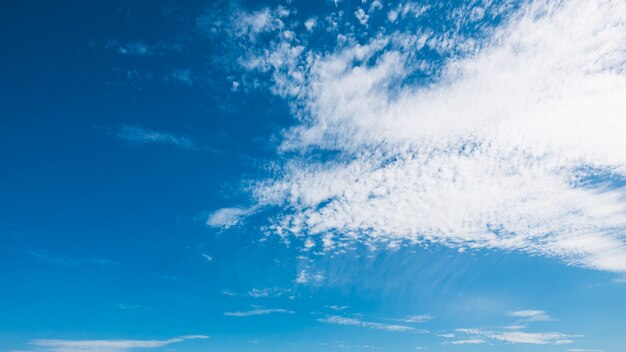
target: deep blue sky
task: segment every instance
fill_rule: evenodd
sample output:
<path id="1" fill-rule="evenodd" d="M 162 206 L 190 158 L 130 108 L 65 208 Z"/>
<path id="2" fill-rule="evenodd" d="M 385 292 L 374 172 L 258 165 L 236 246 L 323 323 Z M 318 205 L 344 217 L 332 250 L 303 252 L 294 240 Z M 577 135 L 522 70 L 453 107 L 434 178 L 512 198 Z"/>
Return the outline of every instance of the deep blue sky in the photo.
<path id="1" fill-rule="evenodd" d="M 271 90 L 272 73 L 243 69 L 239 60 L 249 47 L 270 47 L 271 38 L 234 38 L 227 17 L 279 6 L 293 10 L 286 22 L 317 18 L 319 27 L 324 17 L 343 8 L 352 26 L 358 23 L 353 14 L 362 2 L 308 2 L 295 0 L 283 3 L 234 3 L 203 1 L 53 1 L 3 1 L 0 7 L 1 78 L 0 83 L 0 345 L 2 351 L 98 351 L 146 350 L 211 351 L 291 351 L 362 350 L 413 351 L 417 348 L 432 351 L 619 351 L 626 343 L 623 331 L 626 324 L 625 286 L 620 274 L 573 264 L 537 253 L 479 248 L 467 251 L 441 244 L 370 248 L 361 242 L 346 252 L 307 251 L 302 246 L 303 237 L 280 236 L 267 229 L 288 205 L 258 206 L 249 184 L 276 176 L 275 167 L 303 151 L 280 151 L 285 130 L 298 123 L 297 99 Z M 418 87 L 436 82 L 446 59 L 463 54 L 423 50 L 410 60 L 432 62 L 431 70 L 410 73 L 398 84 Z M 62 342 L 104 340 L 165 340 L 190 335 L 210 336 L 143 347 L 68 347 Z M 567 344 L 513 342 L 489 336 L 489 332 L 518 331 L 523 324 L 527 333 L 558 333 Z M 441 5 L 432 17 L 397 25 L 400 30 L 414 31 L 420 26 L 447 31 L 447 6 Z M 465 25 L 457 33 L 480 40 L 486 35 L 482 27 L 498 27 L 521 3 L 478 25 Z M 233 207 L 252 213 L 236 224 L 206 225 L 216 210 Z M 335 33 L 311 38 L 307 43 L 323 52 L 333 52 Z M 368 43 L 376 26 L 392 26 L 371 14 L 370 32 L 353 34 L 355 42 Z M 332 159 L 337 151 L 329 149 L 307 160 Z M 392 331 L 394 326 L 421 330 Z M 472 7 L 458 7 L 470 17 Z M 384 2 L 383 12 L 396 6 Z M 463 332 L 471 327 L 482 333 Z"/>

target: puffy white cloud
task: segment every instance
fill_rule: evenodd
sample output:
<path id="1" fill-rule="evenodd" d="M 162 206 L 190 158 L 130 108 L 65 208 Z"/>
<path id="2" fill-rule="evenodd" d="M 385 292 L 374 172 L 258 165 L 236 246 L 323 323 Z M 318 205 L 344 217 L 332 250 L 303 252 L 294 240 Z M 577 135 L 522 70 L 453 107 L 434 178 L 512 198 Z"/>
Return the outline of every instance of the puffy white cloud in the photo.
<path id="1" fill-rule="evenodd" d="M 275 45 L 259 62 L 283 68 L 275 76 L 275 92 L 291 101 L 300 124 L 285 133 L 281 151 L 296 154 L 275 178 L 257 183 L 253 195 L 260 205 L 281 207 L 284 211 L 270 228 L 277 233 L 321 237 L 325 248 L 344 240 L 436 243 L 457 248 L 482 248 L 511 250 L 556 257 L 569 264 L 616 272 L 626 272 L 626 190 L 613 184 L 626 178 L 626 98 L 626 33 L 622 30 L 626 15 L 621 0 L 594 2 L 579 0 L 564 2 L 537 0 L 523 6 L 482 42 L 465 41 L 445 33 L 381 34 L 365 44 L 350 42 L 329 53 L 320 53 L 302 44 L 295 46 L 287 42 Z M 461 53 L 449 58 L 435 81 L 427 85 L 411 85 L 405 81 L 412 73 L 433 65 L 416 59 L 413 53 L 425 48 Z M 319 151 L 338 156 L 320 164 L 305 156 Z M 475 17 L 493 16 L 492 8 L 477 10 Z"/>

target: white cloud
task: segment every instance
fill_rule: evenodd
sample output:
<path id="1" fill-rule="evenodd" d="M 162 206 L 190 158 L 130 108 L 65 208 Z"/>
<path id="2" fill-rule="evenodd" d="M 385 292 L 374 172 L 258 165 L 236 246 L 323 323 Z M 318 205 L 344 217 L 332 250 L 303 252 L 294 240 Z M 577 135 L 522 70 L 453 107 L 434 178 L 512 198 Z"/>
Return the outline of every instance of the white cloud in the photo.
<path id="1" fill-rule="evenodd" d="M 418 329 L 411 327 L 403 325 L 392 324 L 388 324 L 373 322 L 363 321 L 358 319 L 346 317 L 338 316 L 329 316 L 324 318 L 319 318 L 318 321 L 323 323 L 340 325 L 355 326 L 388 331 L 393 332 L 403 332 L 424 333 L 428 331 L 422 329 Z"/>
<path id="2" fill-rule="evenodd" d="M 205 339 L 209 336 L 201 335 L 189 335 L 163 340 L 74 340 L 52 339 L 37 339 L 30 341 L 30 344 L 45 348 L 46 351 L 61 352 L 121 352 L 134 349 L 147 348 L 158 348 L 192 339 Z"/>
<path id="3" fill-rule="evenodd" d="M 540 333 L 534 332 L 512 331 L 494 331 L 478 329 L 458 329 L 455 331 L 462 333 L 475 336 L 477 338 L 516 344 L 559 345 L 564 344 L 568 344 L 573 342 L 572 338 L 581 336 L 579 335 L 569 335 L 556 332 L 546 332 Z"/>
<path id="4" fill-rule="evenodd" d="M 481 344 L 486 343 L 486 341 L 482 339 L 466 339 L 464 340 L 458 340 L 447 342 L 443 342 L 446 344 L 460 345 L 471 344 Z"/>
<path id="5" fill-rule="evenodd" d="M 610 186 L 610 178 L 626 179 L 626 118 L 626 64 L 624 57 L 626 38 L 621 26 L 626 19 L 621 0 L 555 2 L 538 0 L 522 6 L 483 42 L 463 40 L 447 33 L 378 35 L 364 46 L 350 42 L 327 54 L 281 42 L 259 62 L 285 68 L 275 76 L 274 92 L 292 101 L 300 124 L 286 133 L 281 151 L 297 150 L 306 156 L 293 158 L 275 178 L 257 184 L 253 194 L 259 205 L 278 206 L 284 210 L 271 227 L 276 233 L 314 236 L 338 235 L 331 240 L 394 241 L 441 244 L 455 248 L 481 248 L 511 250 L 559 258 L 568 264 L 615 272 L 626 272 L 626 189 Z M 425 46 L 440 50 L 464 53 L 449 59 L 435 83 L 425 86 L 400 85 L 407 76 L 425 66 L 410 55 Z M 310 150 L 337 151 L 339 157 L 323 164 L 306 157 Z M 398 9 L 396 20 L 405 9 Z"/>
<path id="6" fill-rule="evenodd" d="M 359 8 L 354 14 L 357 19 L 361 24 L 366 26 L 369 19 L 369 15 L 361 8 Z"/>
<path id="7" fill-rule="evenodd" d="M 308 18 L 304 23 L 305 28 L 310 32 L 314 29 L 317 23 L 317 22 L 316 18 Z"/>
<path id="8" fill-rule="evenodd" d="M 225 312 L 223 315 L 233 317 L 244 317 L 253 316 L 266 315 L 274 313 L 294 314 L 295 312 L 290 310 L 279 308 L 268 308 L 254 307 L 254 310 L 245 311 Z"/>
<path id="9" fill-rule="evenodd" d="M 419 314 L 421 315 L 417 315 L 409 316 L 398 320 L 407 323 L 422 323 L 433 319 L 435 318 L 431 315 L 427 314 Z"/>
<path id="10" fill-rule="evenodd" d="M 296 283 L 299 284 L 320 283 L 324 278 L 324 276 L 320 273 L 311 274 L 306 270 L 301 270 L 298 274 L 295 280 Z"/>
<path id="11" fill-rule="evenodd" d="M 252 209 L 242 208 L 222 208 L 211 213 L 208 217 L 207 221 L 207 225 L 211 227 L 217 227 L 228 228 L 237 224 L 241 221 L 242 218 L 252 213 Z"/>
<path id="12" fill-rule="evenodd" d="M 190 138 L 179 136 L 167 133 L 150 130 L 135 126 L 123 125 L 116 135 L 119 138 L 133 143 L 142 144 L 171 144 L 183 148 L 190 149 L 195 147 L 194 143 Z"/>
<path id="13" fill-rule="evenodd" d="M 547 313 L 541 310 L 523 310 L 519 311 L 514 311 L 509 313 L 508 315 L 513 317 L 520 318 L 520 320 L 526 322 L 549 321 L 553 320 Z"/>
<path id="14" fill-rule="evenodd" d="M 261 289 L 253 288 L 247 294 L 251 297 L 257 298 L 278 297 L 291 292 L 291 289 L 273 287 L 271 288 L 265 288 Z"/>

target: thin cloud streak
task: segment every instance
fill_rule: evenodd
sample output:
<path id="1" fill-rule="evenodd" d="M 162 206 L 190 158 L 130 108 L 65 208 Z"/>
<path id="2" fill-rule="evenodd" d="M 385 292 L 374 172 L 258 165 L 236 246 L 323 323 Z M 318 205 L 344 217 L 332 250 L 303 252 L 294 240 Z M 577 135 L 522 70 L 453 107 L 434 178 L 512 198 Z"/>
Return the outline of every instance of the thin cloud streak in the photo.
<path id="1" fill-rule="evenodd" d="M 75 340 L 53 339 L 37 339 L 29 341 L 31 345 L 42 347 L 51 352 L 121 352 L 133 349 L 147 349 L 163 347 L 172 344 L 194 339 L 206 339 L 210 337 L 204 335 L 189 335 L 163 340 L 128 340 L 124 339 L 114 340 Z"/>
<path id="2" fill-rule="evenodd" d="M 135 126 L 125 125 L 120 128 L 116 134 L 117 137 L 126 141 L 133 143 L 145 145 L 148 144 L 169 144 L 186 149 L 192 149 L 196 147 L 194 142 L 190 138 L 142 128 Z"/>
<path id="3" fill-rule="evenodd" d="M 266 315 L 276 313 L 290 314 L 294 314 L 295 312 L 290 310 L 279 308 L 257 308 L 247 311 L 243 311 L 225 312 L 223 316 L 236 317 L 244 317 L 255 316 Z"/>
<path id="4" fill-rule="evenodd" d="M 330 324 L 350 326 L 354 326 L 387 331 L 392 332 L 399 332 L 422 333 L 426 333 L 429 331 L 422 329 L 418 329 L 411 327 L 403 325 L 391 324 L 387 324 L 375 322 L 364 321 L 357 319 L 348 317 L 336 316 L 330 316 L 323 318 L 319 318 L 318 321 L 323 323 Z"/>

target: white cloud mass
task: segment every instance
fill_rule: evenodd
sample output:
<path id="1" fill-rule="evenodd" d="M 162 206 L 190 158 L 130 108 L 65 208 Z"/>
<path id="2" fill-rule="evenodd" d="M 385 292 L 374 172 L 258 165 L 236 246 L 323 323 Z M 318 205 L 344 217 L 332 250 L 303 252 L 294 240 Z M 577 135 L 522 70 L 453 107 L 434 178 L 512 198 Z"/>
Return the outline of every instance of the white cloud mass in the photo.
<path id="1" fill-rule="evenodd" d="M 255 184 L 253 194 L 259 206 L 278 206 L 284 211 L 274 219 L 270 230 L 281 235 L 302 235 L 315 238 L 334 234 L 333 244 L 348 240 L 444 244 L 449 247 L 511 250 L 558 258 L 568 264 L 615 272 L 626 272 L 626 189 L 620 185 L 626 177 L 626 32 L 626 9 L 621 0 L 588 1 L 584 0 L 560 1 L 538 0 L 524 4 L 480 41 L 426 31 L 381 33 L 361 45 L 349 36 L 338 36 L 336 50 L 319 52 L 306 46 L 306 41 L 280 40 L 243 65 L 248 69 L 274 70 L 272 91 L 291 102 L 299 125 L 285 132 L 280 150 L 289 157 L 275 177 Z M 410 75 L 433 66 L 413 54 L 427 48 L 449 54 L 435 82 L 424 84 L 407 84 Z M 334 157 L 324 163 L 308 155 L 327 152 Z M 493 16 L 494 8 L 467 10 L 485 17 Z"/>

